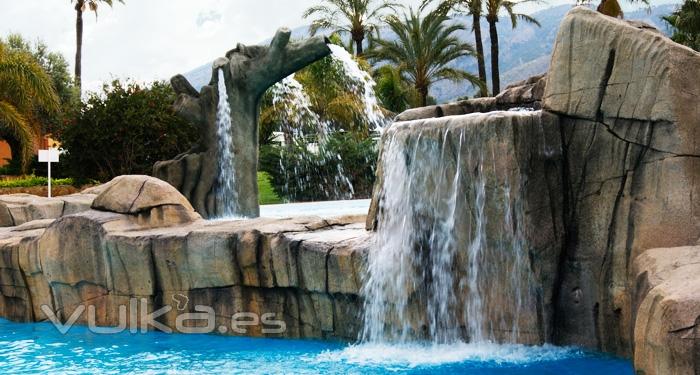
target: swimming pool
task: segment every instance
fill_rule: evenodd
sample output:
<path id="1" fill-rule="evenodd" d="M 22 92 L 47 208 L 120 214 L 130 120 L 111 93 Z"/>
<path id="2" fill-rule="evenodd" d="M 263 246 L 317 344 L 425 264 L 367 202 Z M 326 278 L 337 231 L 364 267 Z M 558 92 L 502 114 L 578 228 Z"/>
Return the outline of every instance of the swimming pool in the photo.
<path id="1" fill-rule="evenodd" d="M 350 215 L 364 215 L 368 212 L 371 200 L 366 198 L 365 200 L 324 201 L 317 202 L 297 203 L 293 203 L 273 205 L 266 205 L 260 206 L 260 217 L 279 218 L 284 218 L 304 216 L 334 217 Z"/>
<path id="2" fill-rule="evenodd" d="M 438 373 L 503 374 L 634 374 L 631 364 L 625 360 L 573 348 L 541 347 L 528 347 L 516 345 L 480 345 L 458 344 L 442 346 L 420 345 L 349 345 L 345 343 L 303 340 L 260 339 L 201 335 L 172 335 L 161 333 L 100 335 L 91 333 L 84 327 L 74 327 L 64 336 L 49 323 L 21 324 L 0 320 L 0 373 L 61 373 L 72 374 L 95 373 L 103 374 L 122 373 L 187 373 L 191 374 L 210 373 L 293 373 L 297 374 L 328 373 L 357 374 L 411 373 L 415 374 Z"/>

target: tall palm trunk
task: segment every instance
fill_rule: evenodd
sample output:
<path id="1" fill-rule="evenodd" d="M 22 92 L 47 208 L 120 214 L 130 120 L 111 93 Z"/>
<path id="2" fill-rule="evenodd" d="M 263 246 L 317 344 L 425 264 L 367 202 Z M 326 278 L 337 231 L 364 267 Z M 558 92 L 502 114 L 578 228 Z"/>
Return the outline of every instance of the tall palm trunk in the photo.
<path id="1" fill-rule="evenodd" d="M 473 29 L 475 37 L 475 43 L 477 54 L 478 72 L 480 80 L 483 80 L 484 86 L 480 90 L 480 96 L 484 97 L 488 96 L 487 81 L 485 64 L 483 43 L 481 29 L 480 24 L 481 14 L 477 12 L 472 12 L 473 20 Z"/>
<path id="2" fill-rule="evenodd" d="M 492 86 L 493 84 L 492 94 L 495 96 L 500 93 L 500 83 L 499 60 L 499 45 L 497 29 L 496 24 L 498 20 L 497 16 L 494 17 L 490 16 L 486 18 L 489 24 L 489 28 L 491 43 L 491 57 L 492 79 Z"/>
<path id="3" fill-rule="evenodd" d="M 416 88 L 419 94 L 421 103 L 421 107 L 426 107 L 428 104 L 428 99 L 429 91 L 427 87 L 423 87 L 419 85 Z"/>
<path id="4" fill-rule="evenodd" d="M 356 52 L 356 56 L 359 56 L 363 54 L 363 39 L 358 38 L 354 40 L 355 42 L 356 47 L 355 48 Z"/>
<path id="5" fill-rule="evenodd" d="M 77 0 L 75 8 L 77 14 L 76 21 L 76 46 L 77 46 L 75 58 L 75 81 L 78 92 L 81 92 L 81 77 L 82 73 L 81 69 L 82 57 L 82 48 L 83 26 L 83 10 L 84 0 Z"/>

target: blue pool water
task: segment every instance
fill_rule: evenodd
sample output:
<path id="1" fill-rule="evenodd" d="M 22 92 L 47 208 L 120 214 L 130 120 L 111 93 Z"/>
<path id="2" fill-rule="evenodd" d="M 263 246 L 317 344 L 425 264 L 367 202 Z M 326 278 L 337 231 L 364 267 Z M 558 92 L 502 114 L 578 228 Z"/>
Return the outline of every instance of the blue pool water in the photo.
<path id="1" fill-rule="evenodd" d="M 159 333 L 141 334 L 96 335 L 81 327 L 74 327 L 64 337 L 51 324 L 19 324 L 0 319 L 0 373 L 63 373 L 72 374 L 95 373 L 103 374 L 120 373 L 207 373 L 338 373 L 342 374 L 371 373 L 405 373 L 426 374 L 430 373 L 511 374 L 634 374 L 630 363 L 616 358 L 586 352 L 572 348 L 508 346 L 477 346 L 464 344 L 440 347 L 415 345 L 395 346 L 369 345 L 350 345 L 332 342 L 241 338 L 201 335 L 171 335 Z"/>

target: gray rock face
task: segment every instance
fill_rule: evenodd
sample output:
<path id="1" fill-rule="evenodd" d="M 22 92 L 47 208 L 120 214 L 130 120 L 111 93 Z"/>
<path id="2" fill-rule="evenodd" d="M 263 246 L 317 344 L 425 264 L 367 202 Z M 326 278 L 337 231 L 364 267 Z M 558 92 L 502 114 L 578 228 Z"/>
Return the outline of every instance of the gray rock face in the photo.
<path id="1" fill-rule="evenodd" d="M 558 117 L 562 143 L 562 193 L 566 224 L 564 252 L 560 263 L 555 328 L 560 344 L 581 343 L 629 357 L 633 353 L 634 310 L 629 279 L 631 263 L 648 249 L 693 245 L 700 239 L 700 204 L 696 198 L 700 192 L 700 105 L 700 81 L 688 77 L 700 77 L 700 54 L 674 43 L 656 32 L 604 16 L 584 8 L 576 8 L 569 13 L 562 23 L 553 54 L 544 97 L 544 109 Z"/>
<path id="2" fill-rule="evenodd" d="M 84 192 L 79 194 L 50 198 L 43 197 L 27 194 L 0 195 L 0 227 L 8 227 L 21 225 L 35 220 L 54 219 L 64 216 L 84 211 L 89 209 L 92 202 L 96 195 Z"/>
<path id="3" fill-rule="evenodd" d="M 636 309 L 636 315 L 634 323 L 634 361 L 636 369 L 644 369 L 644 374 L 695 374 L 700 366 L 700 355 L 698 351 L 698 342 L 700 335 L 700 247 L 696 246 L 648 250 L 635 259 L 632 269 L 633 305 Z"/>
<path id="4" fill-rule="evenodd" d="M 700 77 L 700 55 L 639 24 L 613 19 L 581 7 L 573 9 L 562 22 L 544 87 L 538 83 L 530 89 L 514 89 L 527 97 L 542 89 L 542 112 L 536 112 L 531 122 L 516 121 L 500 112 L 477 115 L 458 114 L 493 105 L 486 99 L 414 110 L 400 115 L 395 126 L 415 129 L 413 136 L 444 143 L 457 142 L 456 137 L 433 137 L 432 132 L 446 128 L 464 128 L 464 139 L 475 139 L 491 121 L 504 133 L 495 142 L 485 141 L 483 147 L 496 150 L 482 164 L 499 166 L 499 174 L 519 178 L 523 184 L 519 196 L 525 211 L 526 241 L 540 290 L 538 329 L 543 340 L 566 345 L 581 345 L 633 358 L 640 373 L 692 373 L 698 371 L 697 330 L 700 307 L 697 296 L 696 279 L 689 262 L 697 248 L 668 249 L 697 244 L 700 238 L 700 135 L 700 81 L 689 77 Z M 383 192 L 377 188 L 366 225 L 375 228 Z M 457 221 L 473 221 L 474 210 L 459 211 Z M 487 180 L 486 191 L 496 191 L 503 186 L 496 180 Z M 661 277 L 652 264 L 670 262 Z M 378 187 L 386 171 L 378 169 Z M 487 229 L 492 237 L 498 235 L 494 228 Z M 472 193 L 466 188 L 459 193 L 467 196 Z M 451 164 L 456 154 L 447 152 Z M 449 114 L 456 116 L 428 119 Z"/>
<path id="5" fill-rule="evenodd" d="M 494 97 L 480 98 L 460 101 L 458 102 L 412 109 L 406 111 L 400 114 L 396 117 L 395 121 L 409 121 L 421 119 L 436 118 L 447 116 L 461 115 L 480 112 L 481 113 L 496 111 L 502 111 L 517 108 L 527 108 L 535 110 L 541 109 L 544 90 L 546 83 L 546 75 L 539 75 L 517 83 L 510 85 L 498 95 Z"/>
<path id="6" fill-rule="evenodd" d="M 0 317 L 27 322 L 47 320 L 44 305 L 62 321 L 66 321 L 80 306 L 95 308 L 98 326 L 114 327 L 119 325 L 119 306 L 129 306 L 130 299 L 137 299 L 147 307 L 149 313 L 164 308 L 170 309 L 158 322 L 178 333 L 178 317 L 185 313 L 194 313 L 197 305 L 210 307 L 215 311 L 216 327 L 230 327 L 232 319 L 238 314 L 272 315 L 272 319 L 284 322 L 284 332 L 267 332 L 264 322 L 248 326 L 245 332 L 217 332 L 234 335 L 299 338 L 327 338 L 356 339 L 359 328 L 359 283 L 369 236 L 360 221 L 331 223 L 318 218 L 300 218 L 292 220 L 259 219 L 246 221 L 208 222 L 201 220 L 175 227 L 157 228 L 152 224 L 136 225 L 131 215 L 91 210 L 52 221 L 34 221 L 32 225 L 0 230 Z M 88 314 L 81 314 L 77 323 L 88 324 Z M 128 324 L 142 324 L 141 316 Z"/>
<path id="7" fill-rule="evenodd" d="M 184 77 L 179 75 L 170 80 L 179 97 L 174 108 L 179 114 L 200 127 L 201 140 L 199 145 L 189 152 L 178 156 L 172 160 L 155 163 L 153 175 L 173 185 L 191 202 L 196 211 L 206 218 L 220 217 L 224 211 L 216 195 L 216 181 L 220 169 L 217 163 L 219 152 L 216 117 L 218 99 L 218 70 L 223 70 L 231 110 L 235 177 L 235 187 L 239 202 L 240 215 L 247 217 L 259 217 L 257 177 L 258 153 L 258 131 L 259 101 L 266 90 L 275 83 L 298 70 L 330 54 L 324 38 L 314 38 L 301 42 L 290 42 L 291 32 L 287 29 L 280 29 L 268 47 L 239 45 L 226 54 L 226 58 L 217 59 L 214 65 L 211 82 L 198 93 Z"/>
<path id="8" fill-rule="evenodd" d="M 227 331 L 207 331 L 237 335 L 300 338 L 328 338 L 355 339 L 359 330 L 360 284 L 370 235 L 363 228 L 364 217 L 275 219 L 204 222 L 181 194 L 166 182 L 147 176 L 121 176 L 108 183 L 89 190 L 91 208 L 56 219 L 33 220 L 18 226 L 0 229 L 0 317 L 26 322 L 44 321 L 53 316 L 66 323 L 76 311 L 78 324 L 91 324 L 89 314 L 81 313 L 83 308 L 94 309 L 96 326 L 115 327 L 121 324 L 120 309 L 137 305 L 148 313 L 166 311 L 158 321 L 162 326 L 148 326 L 145 315 L 127 316 L 128 326 L 191 333 L 192 326 L 180 324 L 183 314 L 200 312 L 197 305 L 213 309 L 215 328 L 228 327 Z M 242 314 L 255 315 L 259 322 L 234 331 L 232 321 Z M 60 207 L 63 201 L 54 199 L 47 202 Z M 269 331 L 279 327 L 279 321 L 285 326 L 283 331 Z M 271 319 L 277 322 L 269 328 Z"/>

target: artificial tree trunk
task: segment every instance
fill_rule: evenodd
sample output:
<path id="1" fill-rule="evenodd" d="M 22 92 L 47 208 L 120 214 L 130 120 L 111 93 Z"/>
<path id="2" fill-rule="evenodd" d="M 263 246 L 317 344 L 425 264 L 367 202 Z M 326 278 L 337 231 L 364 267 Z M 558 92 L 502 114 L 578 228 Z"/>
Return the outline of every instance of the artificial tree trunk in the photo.
<path id="1" fill-rule="evenodd" d="M 180 190 L 190 201 L 195 209 L 205 218 L 221 217 L 225 211 L 222 202 L 217 196 L 217 179 L 219 175 L 219 140 L 217 134 L 218 76 L 219 69 L 223 70 L 231 113 L 235 179 L 235 189 L 238 199 L 238 215 L 251 218 L 259 216 L 257 176 L 258 156 L 258 133 L 259 103 L 262 96 L 268 88 L 285 77 L 331 53 L 324 38 L 314 38 L 299 42 L 290 42 L 291 30 L 280 28 L 269 46 L 246 46 L 241 44 L 214 62 L 211 81 L 198 92 L 192 86 L 182 75 L 176 75 L 171 81 L 173 88 L 179 94 L 175 107 L 176 112 L 199 126 L 201 138 L 197 146 L 172 160 L 155 163 L 153 175 L 167 181 Z"/>

